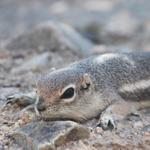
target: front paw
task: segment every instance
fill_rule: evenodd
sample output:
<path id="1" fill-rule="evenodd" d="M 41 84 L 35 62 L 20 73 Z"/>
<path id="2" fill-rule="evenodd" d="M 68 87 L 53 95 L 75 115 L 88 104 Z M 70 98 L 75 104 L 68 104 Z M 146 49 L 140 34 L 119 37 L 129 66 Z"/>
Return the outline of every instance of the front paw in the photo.
<path id="1" fill-rule="evenodd" d="M 115 125 L 114 124 L 114 120 L 110 117 L 101 117 L 97 125 L 98 126 L 102 127 L 103 130 L 110 130 L 114 129 Z"/>
<path id="2" fill-rule="evenodd" d="M 17 103 L 18 103 L 19 99 L 21 99 L 21 94 L 17 94 L 7 97 L 6 101 L 6 105 L 8 104 L 12 104 L 10 105 Z"/>
<path id="3" fill-rule="evenodd" d="M 22 105 L 25 106 L 33 103 L 32 99 L 26 95 L 24 94 L 16 94 L 12 96 L 9 96 L 6 101 L 6 105 L 9 104 L 13 105 L 14 104 Z"/>

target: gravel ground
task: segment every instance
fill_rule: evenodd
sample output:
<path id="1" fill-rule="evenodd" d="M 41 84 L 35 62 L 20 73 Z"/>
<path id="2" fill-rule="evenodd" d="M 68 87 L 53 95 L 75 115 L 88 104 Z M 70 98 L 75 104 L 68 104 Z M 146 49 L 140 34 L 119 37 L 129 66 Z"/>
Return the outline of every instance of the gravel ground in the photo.
<path id="1" fill-rule="evenodd" d="M 7 42 L 8 39 L 21 33 L 33 28 L 39 23 L 51 20 L 61 21 L 71 25 L 82 34 L 82 36 L 91 40 L 94 44 L 99 45 L 92 51 L 91 55 L 98 54 L 102 52 L 112 52 L 116 50 L 120 52 L 139 51 L 150 51 L 150 43 L 149 45 L 150 37 L 150 4 L 149 0 L 137 0 L 139 1 L 131 0 L 132 1 L 120 0 L 113 1 L 105 0 L 75 0 L 77 1 L 57 0 L 21 0 L 23 1 L 15 0 L 0 0 L 0 46 Z M 25 93 L 33 91 L 36 89 L 36 82 L 38 78 L 48 73 L 51 67 L 61 68 L 72 62 L 82 59 L 84 57 L 67 52 L 63 54 L 58 51 L 45 50 L 41 46 L 36 49 L 32 48 L 27 49 L 11 50 L 0 47 L 0 124 L 0 150 L 22 150 L 24 149 L 15 144 L 13 140 L 7 138 L 7 135 L 15 130 L 28 123 L 36 121 L 35 115 L 33 111 L 27 111 L 23 108 L 21 108 L 17 105 L 5 105 L 5 101 L 7 96 L 18 93 Z M 135 116 L 131 116 L 122 121 L 116 123 L 116 128 L 112 131 L 102 131 L 101 127 L 96 127 L 97 119 L 90 120 L 86 125 L 93 127 L 90 139 L 87 139 L 74 142 L 70 142 L 65 145 L 57 148 L 60 150 L 64 150 L 69 149 L 78 150 L 82 149 L 87 150 L 94 150 L 98 149 L 111 150 L 146 150 L 150 149 L 150 109 L 139 110 L 140 118 Z M 20 74 L 13 74 L 11 70 L 30 60 L 36 56 L 41 56 L 45 51 L 49 51 L 51 54 L 51 58 L 47 64 L 43 67 L 39 67 L 38 70 L 27 71 L 27 72 Z"/>

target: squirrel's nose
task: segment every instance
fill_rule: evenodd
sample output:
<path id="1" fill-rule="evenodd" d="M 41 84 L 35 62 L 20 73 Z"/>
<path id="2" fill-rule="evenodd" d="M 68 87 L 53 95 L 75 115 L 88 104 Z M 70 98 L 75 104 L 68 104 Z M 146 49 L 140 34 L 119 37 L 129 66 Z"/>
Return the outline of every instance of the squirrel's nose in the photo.
<path id="1" fill-rule="evenodd" d="M 46 110 L 46 105 L 44 103 L 44 99 L 42 98 L 41 97 L 36 105 L 36 107 L 38 111 L 42 111 Z"/>
<path id="2" fill-rule="evenodd" d="M 36 107 L 38 111 L 42 111 L 46 110 L 46 107 L 44 105 L 40 105 L 39 102 L 36 106 Z"/>

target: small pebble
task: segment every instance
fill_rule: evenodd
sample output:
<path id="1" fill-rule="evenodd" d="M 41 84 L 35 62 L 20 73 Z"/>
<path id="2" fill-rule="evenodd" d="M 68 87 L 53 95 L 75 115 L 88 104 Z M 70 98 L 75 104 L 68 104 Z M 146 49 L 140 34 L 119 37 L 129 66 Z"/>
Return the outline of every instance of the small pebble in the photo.
<path id="1" fill-rule="evenodd" d="M 97 135 L 93 132 L 91 132 L 90 137 L 93 139 L 97 137 Z"/>
<path id="2" fill-rule="evenodd" d="M 88 150 L 87 144 L 86 146 L 81 140 L 80 141 L 79 139 L 78 145 L 83 149 Z"/>
<path id="3" fill-rule="evenodd" d="M 132 135 L 133 134 L 136 132 L 132 131 Z"/>
<path id="4" fill-rule="evenodd" d="M 8 149 L 8 145 L 7 147 L 5 144 L 4 149 Z"/>
<path id="5" fill-rule="evenodd" d="M 14 126 L 14 130 L 18 129 L 20 126 L 18 122 L 16 122 Z"/>
<path id="6" fill-rule="evenodd" d="M 127 139 L 131 139 L 132 137 L 133 136 L 129 135 L 128 134 Z"/>
<path id="7" fill-rule="evenodd" d="M 108 137 L 111 135 L 109 131 L 105 131 L 105 136 Z"/>
<path id="8" fill-rule="evenodd" d="M 0 131 L 0 135 L 4 135 L 4 132 Z M 1 141 L 1 137 L 0 139 Z"/>
<path id="9" fill-rule="evenodd" d="M 98 134 L 102 134 L 103 131 L 101 127 L 96 127 L 96 131 Z"/>
<path id="10" fill-rule="evenodd" d="M 142 136 L 146 136 L 150 137 L 150 133 L 146 132 L 145 131 L 142 135 Z"/>
<path id="11" fill-rule="evenodd" d="M 118 145 L 118 146 L 122 145 L 122 141 L 119 139 L 115 139 L 113 142 L 114 145 Z"/>
<path id="12" fill-rule="evenodd" d="M 146 125 L 142 128 L 142 131 L 146 132 L 150 132 L 150 124 Z"/>
<path id="13" fill-rule="evenodd" d="M 122 139 L 123 138 L 125 137 L 125 134 L 122 132 L 120 132 L 119 135 Z"/>
<path id="14" fill-rule="evenodd" d="M 138 131 L 137 133 L 139 136 L 140 132 L 140 131 Z"/>
<path id="15" fill-rule="evenodd" d="M 133 125 L 134 130 L 135 129 L 142 128 L 143 126 L 142 122 L 141 121 L 137 121 L 139 122 L 135 122 Z"/>

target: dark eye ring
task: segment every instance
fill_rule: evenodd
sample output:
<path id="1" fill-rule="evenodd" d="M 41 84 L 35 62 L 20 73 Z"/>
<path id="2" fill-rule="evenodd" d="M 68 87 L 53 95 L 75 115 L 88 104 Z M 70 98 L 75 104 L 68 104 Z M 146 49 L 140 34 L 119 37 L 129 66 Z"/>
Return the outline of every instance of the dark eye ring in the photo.
<path id="1" fill-rule="evenodd" d="M 87 84 L 85 88 L 82 89 L 87 90 L 89 88 L 90 84 Z"/>
<path id="2" fill-rule="evenodd" d="M 74 88 L 70 87 L 72 88 L 69 88 L 65 91 L 61 97 L 61 99 L 67 99 L 73 97 L 74 93 Z"/>

